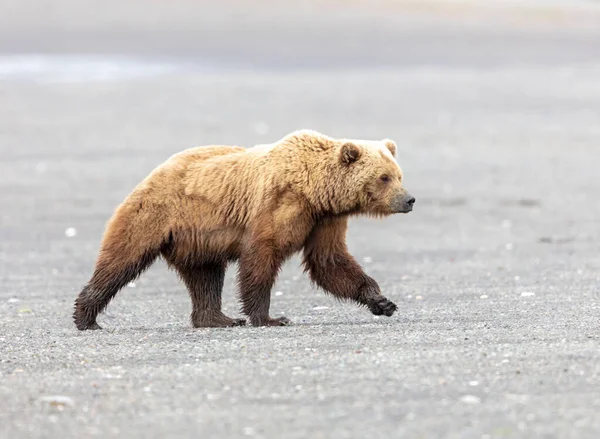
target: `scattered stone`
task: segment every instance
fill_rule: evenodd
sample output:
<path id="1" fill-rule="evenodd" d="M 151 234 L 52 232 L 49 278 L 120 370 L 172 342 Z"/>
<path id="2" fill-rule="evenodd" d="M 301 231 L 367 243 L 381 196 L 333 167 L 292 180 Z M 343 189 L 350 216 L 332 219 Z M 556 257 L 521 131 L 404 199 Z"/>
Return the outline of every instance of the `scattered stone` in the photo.
<path id="1" fill-rule="evenodd" d="M 136 286 L 135 282 L 130 282 L 126 285 L 130 288 L 135 288 Z"/>
<path id="2" fill-rule="evenodd" d="M 40 174 L 44 173 L 47 169 L 47 164 L 43 162 L 40 162 L 36 164 L 35 167 L 36 172 Z"/>
<path id="3" fill-rule="evenodd" d="M 283 292 L 281 291 L 277 291 L 273 294 L 275 294 L 275 296 L 282 296 L 283 294 Z"/>
<path id="4" fill-rule="evenodd" d="M 478 404 L 482 401 L 481 400 L 478 396 L 472 395 L 465 395 L 460 398 L 460 401 L 466 404 Z"/>
<path id="5" fill-rule="evenodd" d="M 20 300 L 16 298 L 9 298 L 7 302 L 10 303 L 16 303 L 20 302 Z"/>
<path id="6" fill-rule="evenodd" d="M 75 403 L 73 399 L 67 396 L 57 395 L 53 395 L 49 396 L 40 397 L 39 401 L 47 407 L 60 411 L 62 411 L 66 408 L 71 408 L 75 406 Z"/>
<path id="7" fill-rule="evenodd" d="M 487 299 L 488 297 L 488 295 L 484 294 L 480 296 L 480 299 Z"/>
<path id="8" fill-rule="evenodd" d="M 541 205 L 541 203 L 539 200 L 535 199 L 522 198 L 517 201 L 517 204 L 521 206 L 528 207 L 537 207 Z"/>
<path id="9" fill-rule="evenodd" d="M 260 122 L 256 123 L 254 128 L 255 128 L 256 133 L 260 135 L 266 135 L 269 131 L 269 125 L 265 122 Z"/>
<path id="10" fill-rule="evenodd" d="M 533 292 L 522 292 L 521 295 L 521 297 L 530 297 L 535 296 L 535 293 Z"/>
<path id="11" fill-rule="evenodd" d="M 77 234 L 77 230 L 73 227 L 68 227 L 65 231 L 65 236 L 69 238 L 75 237 Z"/>
<path id="12" fill-rule="evenodd" d="M 316 311 L 329 309 L 329 307 L 325 306 L 317 306 L 313 307 L 313 310 L 317 310 Z"/>

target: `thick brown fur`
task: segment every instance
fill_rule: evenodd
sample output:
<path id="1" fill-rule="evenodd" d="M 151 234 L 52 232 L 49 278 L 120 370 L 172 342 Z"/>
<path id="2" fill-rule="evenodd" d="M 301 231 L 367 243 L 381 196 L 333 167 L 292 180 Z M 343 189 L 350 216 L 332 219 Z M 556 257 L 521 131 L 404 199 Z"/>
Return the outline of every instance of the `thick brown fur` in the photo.
<path id="1" fill-rule="evenodd" d="M 292 133 L 275 143 L 247 149 L 234 146 L 212 146 L 193 148 L 175 155 L 158 167 L 140 183 L 116 210 L 107 226 L 93 276 L 76 299 L 74 318 L 78 330 L 99 329 L 96 319 L 119 290 L 138 276 L 160 256 L 177 271 L 189 291 L 193 307 L 191 319 L 195 327 L 233 326 L 244 324 L 244 320 L 227 317 L 221 310 L 221 293 L 225 271 L 229 262 L 239 262 L 238 281 L 243 312 L 254 326 L 289 324 L 286 318 L 273 319 L 269 316 L 270 292 L 281 266 L 292 254 L 304 250 L 304 266 L 315 284 L 338 298 L 351 300 L 368 307 L 375 314 L 392 315 L 397 307 L 382 295 L 376 281 L 364 273 L 347 249 L 345 236 L 349 216 L 360 214 L 382 216 L 411 210 L 414 199 L 402 188 L 402 173 L 395 160 L 396 146 L 392 140 L 370 141 L 335 139 L 316 132 L 304 130 Z"/>

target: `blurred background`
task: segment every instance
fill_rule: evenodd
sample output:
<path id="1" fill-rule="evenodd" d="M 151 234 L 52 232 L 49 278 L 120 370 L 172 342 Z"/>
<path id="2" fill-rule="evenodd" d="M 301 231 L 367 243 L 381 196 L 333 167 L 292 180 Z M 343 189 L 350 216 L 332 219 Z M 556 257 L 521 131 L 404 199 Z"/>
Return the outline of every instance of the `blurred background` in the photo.
<path id="1" fill-rule="evenodd" d="M 600 427 L 598 340 L 600 193 L 600 2 L 578 0 L 328 0 L 316 1 L 0 0 L 0 426 L 2 437 L 68 437 L 77 435 L 112 437 L 240 437 L 376 437 L 597 437 Z M 188 320 L 190 303 L 182 284 L 160 263 L 118 295 L 99 322 L 111 331 L 80 334 L 69 318 L 73 300 L 91 274 L 105 223 L 116 206 L 145 175 L 175 152 L 196 145 L 270 143 L 299 128 L 311 128 L 335 137 L 396 140 L 408 190 L 418 199 L 413 213 L 380 221 L 353 220 L 348 237 L 351 250 L 401 310 L 391 319 L 375 319 L 365 311 L 338 303 L 311 287 L 294 258 L 285 268 L 273 293 L 272 310 L 290 317 L 297 325 L 286 329 L 191 330 Z M 226 281 L 225 311 L 236 315 L 234 269 Z"/>

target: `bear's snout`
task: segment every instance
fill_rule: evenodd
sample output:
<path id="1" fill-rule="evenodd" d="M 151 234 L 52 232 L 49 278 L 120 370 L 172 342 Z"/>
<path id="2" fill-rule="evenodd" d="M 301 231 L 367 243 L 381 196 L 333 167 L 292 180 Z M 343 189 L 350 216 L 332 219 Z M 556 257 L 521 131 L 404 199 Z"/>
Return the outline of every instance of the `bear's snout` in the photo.
<path id="1" fill-rule="evenodd" d="M 397 195 L 394 199 L 391 204 L 391 208 L 394 213 L 407 213 L 411 211 L 416 200 L 412 195 L 405 191 Z"/>

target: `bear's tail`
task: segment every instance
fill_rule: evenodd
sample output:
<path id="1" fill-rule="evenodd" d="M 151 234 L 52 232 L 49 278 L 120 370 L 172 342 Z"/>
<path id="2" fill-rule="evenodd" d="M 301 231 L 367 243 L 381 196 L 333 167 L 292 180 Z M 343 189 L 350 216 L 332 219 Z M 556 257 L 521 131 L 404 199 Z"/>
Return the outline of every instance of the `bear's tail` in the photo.
<path id="1" fill-rule="evenodd" d="M 101 329 L 96 320 L 97 315 L 105 309 L 108 304 L 120 289 L 135 279 L 154 262 L 159 255 L 163 244 L 163 239 L 157 231 L 157 224 L 149 224 L 144 219 L 148 215 L 141 215 L 137 212 L 133 212 L 126 206 L 121 206 L 108 224 L 93 275 L 76 299 L 73 317 L 78 330 Z"/>

